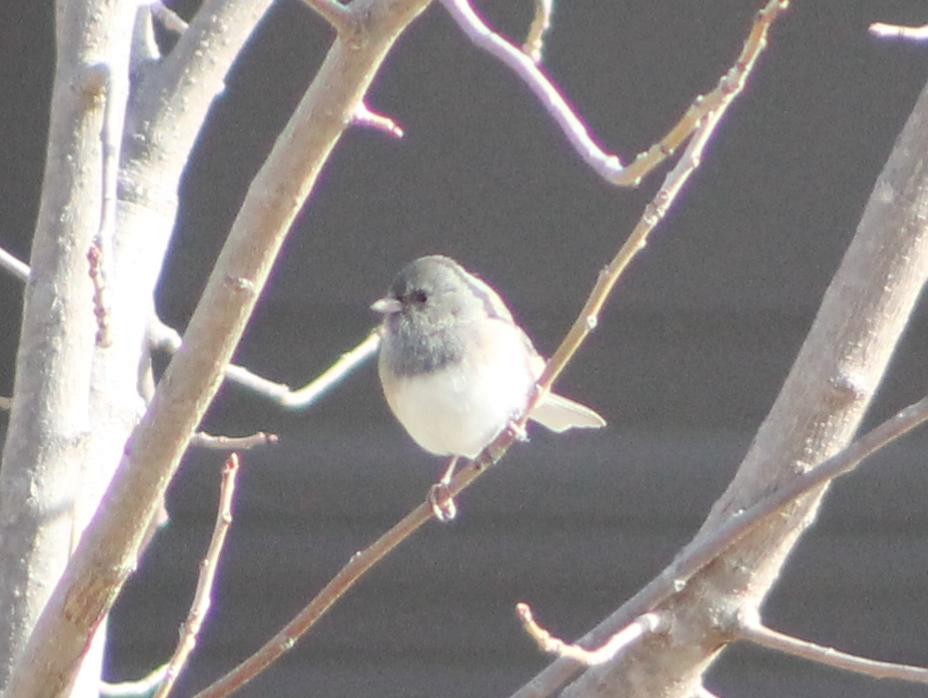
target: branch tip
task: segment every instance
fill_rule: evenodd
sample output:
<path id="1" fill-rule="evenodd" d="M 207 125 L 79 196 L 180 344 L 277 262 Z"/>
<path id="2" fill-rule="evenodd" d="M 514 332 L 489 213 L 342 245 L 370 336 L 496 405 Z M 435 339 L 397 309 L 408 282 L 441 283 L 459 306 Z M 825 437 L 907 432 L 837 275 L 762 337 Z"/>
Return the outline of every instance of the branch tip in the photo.
<path id="1" fill-rule="evenodd" d="M 531 609 L 528 604 L 520 602 L 516 606 L 516 613 L 526 632 L 536 643 L 543 652 L 575 660 L 587 666 L 595 666 L 611 660 L 621 652 L 649 635 L 665 632 L 669 628 L 669 624 L 664 616 L 655 612 L 646 613 L 618 632 L 597 649 L 588 650 L 577 644 L 569 644 L 554 636 L 535 621 Z"/>
<path id="2" fill-rule="evenodd" d="M 226 460 L 222 472 L 219 501 L 213 533 L 201 566 L 194 598 L 186 619 L 182 627 L 180 639 L 173 655 L 165 668 L 163 679 L 154 698 L 166 698 L 196 645 L 196 641 L 211 604 L 211 596 L 219 560 L 228 530 L 232 522 L 232 502 L 239 465 L 239 456 L 233 452 Z"/>
<path id="3" fill-rule="evenodd" d="M 735 639 L 749 642 L 768 649 L 805 659 L 809 661 L 876 679 L 891 679 L 920 684 L 928 684 L 928 668 L 881 661 L 846 653 L 830 647 L 823 646 L 773 630 L 765 626 L 757 616 L 755 620 L 749 618 L 739 617 L 740 624 L 736 628 Z"/>
<path id="4" fill-rule="evenodd" d="M 372 110 L 363 102 L 360 102 L 353 116 L 352 123 L 359 126 L 370 128 L 381 131 L 397 139 L 404 138 L 404 130 L 392 118 Z"/>
<path id="5" fill-rule="evenodd" d="M 534 0 L 534 15 L 521 50 L 536 64 L 541 62 L 543 53 L 545 33 L 550 29 L 553 9 L 553 0 Z"/>
<path id="6" fill-rule="evenodd" d="M 899 25 L 881 22 L 877 22 L 870 25 L 868 30 L 870 34 L 880 38 L 899 39 L 918 41 L 928 40 L 928 25 L 912 26 Z"/>

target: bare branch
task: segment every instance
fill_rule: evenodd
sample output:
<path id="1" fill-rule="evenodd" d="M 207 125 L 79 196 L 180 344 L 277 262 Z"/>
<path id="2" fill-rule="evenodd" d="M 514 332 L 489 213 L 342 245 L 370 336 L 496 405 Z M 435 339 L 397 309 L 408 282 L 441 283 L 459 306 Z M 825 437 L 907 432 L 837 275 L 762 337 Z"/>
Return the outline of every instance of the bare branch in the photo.
<path id="1" fill-rule="evenodd" d="M 344 354 L 330 367 L 311 382 L 299 389 L 293 390 L 286 384 L 274 382 L 260 376 L 241 366 L 234 364 L 227 365 L 224 371 L 226 379 L 247 388 L 281 406 L 291 410 L 304 409 L 309 407 L 376 353 L 380 340 L 379 331 L 375 329 L 358 345 Z M 154 316 L 151 321 L 149 336 L 152 347 L 174 354 L 180 347 L 182 340 L 178 332 Z"/>
<path id="2" fill-rule="evenodd" d="M 295 645 L 296 641 L 312 628 L 339 599 L 343 597 L 364 574 L 434 516 L 433 507 L 429 502 L 423 502 L 366 549 L 355 554 L 329 583 L 282 629 L 256 652 L 224 676 L 199 693 L 194 698 L 218 698 L 229 694 L 240 688 L 263 671 Z"/>
<path id="3" fill-rule="evenodd" d="M 190 445 L 213 450 L 249 450 L 256 447 L 275 444 L 279 441 L 277 435 L 259 431 L 252 435 L 239 437 L 232 437 L 220 435 L 214 435 L 204 432 L 197 432 L 191 439 Z"/>
<path id="4" fill-rule="evenodd" d="M 336 0 L 303 0 L 305 4 L 309 7 L 325 20 L 340 34 L 347 34 L 351 32 L 353 20 L 352 11 L 347 7 Z"/>
<path id="5" fill-rule="evenodd" d="M 100 134 L 101 146 L 101 207 L 99 228 L 87 252 L 90 277 L 94 288 L 93 303 L 97 325 L 96 344 L 100 347 L 111 346 L 110 325 L 111 310 L 107 289 L 107 279 L 115 262 L 113 246 L 116 224 L 117 185 L 123 128 L 129 91 L 129 75 L 117 74 L 107 66 L 101 66 L 106 70 L 103 94 L 105 102 L 104 116 Z"/>
<path id="6" fill-rule="evenodd" d="M 654 609 L 685 589 L 690 579 L 761 523 L 804 495 L 841 476 L 852 472 L 862 461 L 922 424 L 928 421 L 928 396 L 907 407 L 869 432 L 842 451 L 813 469 L 799 475 L 749 509 L 733 517 L 709 535 L 689 546 L 658 576 L 596 628 L 582 638 L 582 642 L 592 642 L 605 633 L 613 635 L 644 614 Z M 532 682 L 532 691 L 521 689 L 513 697 L 549 695 L 567 682 L 577 669 L 575 664 L 554 663 Z M 538 693 L 538 687 L 543 684 L 548 688 Z"/>
<path id="7" fill-rule="evenodd" d="M 155 669 L 143 678 L 133 681 L 114 683 L 101 682 L 99 686 L 99 694 L 104 698 L 150 698 L 163 680 L 167 666 L 166 664 Z"/>
<path id="8" fill-rule="evenodd" d="M 23 282 L 28 281 L 29 273 L 29 266 L 8 252 L 0 248 L 0 267 L 8 271 L 16 278 Z"/>
<path id="9" fill-rule="evenodd" d="M 194 599 L 187 618 L 183 626 L 182 635 L 174 654 L 168 664 L 164 678 L 154 698 L 166 698 L 195 646 L 197 637 L 210 607 L 212 590 L 216 571 L 226 535 L 232 521 L 231 506 L 239 464 L 238 454 L 232 453 L 226 461 L 222 474 L 220 497 L 214 529 L 206 555 L 201 563 L 201 568 Z"/>
<path id="10" fill-rule="evenodd" d="M 651 612 L 643 615 L 611 637 L 598 648 L 589 651 L 577 644 L 569 644 L 555 637 L 535 622 L 531 609 L 528 604 L 520 603 L 516 607 L 517 614 L 525 630 L 535 641 L 543 652 L 575 660 L 587 666 L 601 664 L 614 658 L 618 653 L 631 644 L 654 634 L 665 632 L 669 627 L 669 622 L 665 615 Z"/>
<path id="11" fill-rule="evenodd" d="M 536 63 L 540 63 L 542 59 L 544 36 L 551 25 L 551 17 L 553 10 L 553 0 L 534 0 L 534 16 L 521 50 Z"/>
<path id="12" fill-rule="evenodd" d="M 749 619 L 742 617 L 734 633 L 736 639 L 746 641 L 773 650 L 846 671 L 867 676 L 876 679 L 890 679 L 928 685 L 928 668 L 880 661 L 846 653 L 830 647 L 826 647 L 775 631 L 763 625 L 759 618 Z"/>
<path id="13" fill-rule="evenodd" d="M 560 127 L 577 153 L 599 176 L 616 186 L 636 186 L 642 178 L 666 159 L 699 128 L 708 115 L 724 108 L 741 89 L 757 58 L 765 46 L 768 29 L 788 4 L 787 0 L 769 0 L 764 8 L 759 11 L 741 53 L 732 67 L 712 92 L 695 100 L 687 112 L 662 140 L 640 155 L 625 167 L 618 156 L 605 153 L 594 141 L 583 122 L 554 85 L 529 56 L 492 30 L 475 12 L 468 0 L 440 0 L 464 33 L 475 45 L 491 54 L 511 69 L 536 95 L 544 107 Z"/>
<path id="14" fill-rule="evenodd" d="M 928 39 L 928 25 L 916 26 L 905 26 L 878 22 L 873 24 L 869 28 L 869 32 L 874 35 L 883 38 L 897 38 L 918 41 L 923 41 Z"/>
<path id="15" fill-rule="evenodd" d="M 142 538 L 187 445 L 219 387 L 223 369 L 231 357 L 287 233 L 317 181 L 319 173 L 398 36 L 429 4 L 428 0 L 393 0 L 387 4 L 368 0 L 362 3 L 366 18 L 364 41 L 349 43 L 337 37 L 319 71 L 251 184 L 184 336 L 184 350 L 172 357 L 148 410 L 131 435 L 130 445 L 106 492 L 107 506 L 98 509 L 37 621 L 25 649 L 20 653 L 6 693 L 11 698 L 65 691 L 87 645 L 87 639 L 106 615 L 134 565 Z M 176 61 L 189 60 L 197 71 L 213 56 L 180 55 L 178 48 L 195 53 L 204 33 L 195 34 L 196 20 L 214 0 L 207 0 L 164 64 L 173 76 Z M 218 0 L 217 13 L 243 8 L 227 0 Z M 255 0 L 247 4 L 251 15 L 262 13 L 266 3 Z M 168 99 L 185 93 L 175 84 Z M 189 89 L 210 90 L 214 83 Z M 154 129 L 167 125 L 162 120 Z"/>
<path id="16" fill-rule="evenodd" d="M 233 364 L 227 365 L 224 372 L 227 379 L 251 390 L 290 410 L 307 409 L 336 385 L 346 378 L 377 352 L 380 340 L 379 331 L 375 329 L 355 347 L 344 354 L 329 368 L 311 382 L 299 389 L 293 390 L 285 384 L 271 381 L 258 375 L 243 367 Z M 149 325 L 149 340 L 151 348 L 173 354 L 180 348 L 182 341 L 181 335 L 154 315 Z M 12 272 L 16 277 L 25 282 L 29 275 L 29 266 L 0 248 L 0 266 Z M 205 443 L 194 444 L 207 447 Z M 247 446 L 235 445 L 240 449 Z"/>
<path id="17" fill-rule="evenodd" d="M 367 127 L 382 131 L 393 137 L 399 139 L 404 137 L 404 130 L 391 118 L 382 114 L 370 110 L 366 104 L 362 101 L 357 108 L 353 120 L 356 125 Z"/>

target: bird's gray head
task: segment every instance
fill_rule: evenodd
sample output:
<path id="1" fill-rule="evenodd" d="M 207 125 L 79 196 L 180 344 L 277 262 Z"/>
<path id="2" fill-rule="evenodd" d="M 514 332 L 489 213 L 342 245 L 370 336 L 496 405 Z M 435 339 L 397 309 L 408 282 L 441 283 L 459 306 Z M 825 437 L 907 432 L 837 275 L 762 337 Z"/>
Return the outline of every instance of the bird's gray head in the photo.
<path id="1" fill-rule="evenodd" d="M 370 306 L 385 316 L 385 330 L 383 351 L 399 373 L 417 373 L 459 360 L 467 339 L 467 326 L 489 316 L 511 319 L 508 311 L 492 289 L 448 257 L 435 255 L 418 258 L 406 265 L 395 278 L 386 296 Z"/>

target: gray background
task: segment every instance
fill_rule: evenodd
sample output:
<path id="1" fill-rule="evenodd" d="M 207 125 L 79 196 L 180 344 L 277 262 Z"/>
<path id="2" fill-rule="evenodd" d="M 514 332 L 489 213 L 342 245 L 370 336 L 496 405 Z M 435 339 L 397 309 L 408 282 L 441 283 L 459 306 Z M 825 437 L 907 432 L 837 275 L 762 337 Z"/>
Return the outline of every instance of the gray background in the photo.
<path id="1" fill-rule="evenodd" d="M 798 1 L 775 29 L 758 71 L 711 145 L 703 166 L 607 307 L 597 331 L 567 373 L 560 389 L 598 408 L 611 423 L 608 430 L 555 437 L 539 431 L 460 500 L 460 518 L 449 526 L 430 525 L 364 581 L 307 639 L 243 695 L 505 696 L 545 665 L 512 616 L 513 603 L 527 599 L 553 630 L 569 638 L 582 633 L 657 573 L 693 532 L 726 484 L 773 400 L 852 233 L 879 170 L 928 73 L 928 48 L 873 40 L 865 32 L 870 21 L 927 22 L 925 2 Z M 449 253 L 500 288 L 542 351 L 552 351 L 604 264 L 631 229 L 660 176 L 636 191 L 612 190 L 584 167 L 527 91 L 502 67 L 473 49 L 436 5 L 401 40 L 375 83 L 369 103 L 399 120 L 408 132 L 403 142 L 355 128 L 339 144 L 286 247 L 236 358 L 261 373 L 292 384 L 304 383 L 365 334 L 374 320 L 367 307 L 404 262 L 423 253 Z M 279 432 L 281 445 L 246 455 L 215 607 L 179 692 L 188 695 L 243 658 L 287 621 L 349 558 L 421 499 L 441 465 L 417 449 L 388 415 L 370 365 L 308 414 L 284 414 L 237 388 L 224 388 L 205 422 L 219 433 Z M 923 432 L 905 440 L 835 487 L 814 530 L 803 540 L 765 609 L 771 625 L 849 650 L 890 660 L 927 664 L 928 523 Z M 548 43 L 546 66 L 603 142 L 627 158 L 663 134 L 697 93 L 711 89 L 738 53 L 759 0 L 561 2 Z M 184 179 L 181 215 L 157 304 L 165 320 L 183 328 L 250 179 L 324 55 L 331 32 L 296 0 L 282 0 L 259 29 L 218 102 Z M 169 495 L 173 522 L 157 540 L 115 608 L 108 676 L 133 678 L 165 660 L 175 643 L 212 525 L 221 456 L 197 451 L 189 456 Z M 39 192 L 53 55 L 50 3 L 9 3 L 0 6 L 1 245 L 26 258 Z M 709 687 L 725 696 L 916 696 L 923 690 L 854 677 L 760 651 L 739 648 L 726 655 L 710 674 Z M 925 310 L 914 319 L 867 423 L 872 424 L 924 393 Z M 0 273 L 0 394 L 10 394 L 20 307 L 20 284 Z M 528 23 L 531 1 L 479 3 L 502 30 L 520 38 Z"/>

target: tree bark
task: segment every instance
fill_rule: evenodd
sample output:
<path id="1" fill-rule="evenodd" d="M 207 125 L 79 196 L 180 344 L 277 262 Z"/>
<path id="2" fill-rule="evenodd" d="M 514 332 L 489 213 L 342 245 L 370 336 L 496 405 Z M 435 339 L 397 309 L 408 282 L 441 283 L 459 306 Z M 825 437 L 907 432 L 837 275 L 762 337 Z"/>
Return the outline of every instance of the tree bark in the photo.
<path id="1" fill-rule="evenodd" d="M 177 211 L 177 186 L 214 96 L 222 92 L 225 73 L 269 5 L 271 0 L 208 0 L 165 61 L 130 54 L 135 32 L 150 30 L 147 7 L 139 17 L 135 3 L 94 0 L 60 0 L 56 16 L 57 62 L 42 201 L 34 239 L 17 362 L 13 407 L 0 475 L 0 610 L 0 693 L 7 683 L 13 665 L 85 526 L 94 514 L 120 460 L 127 438 L 145 410 L 139 381 L 148 359 L 147 334 L 155 287 Z M 110 345 L 97 347 L 93 297 L 87 255 L 102 220 L 105 151 L 101 142 L 108 131 L 115 136 L 118 188 L 110 259 L 105 259 Z M 100 661 L 86 671 L 86 695 L 98 695 Z M 96 658 L 102 657 L 102 637 L 96 644 Z"/>
<path id="2" fill-rule="evenodd" d="M 429 0 L 368 0 L 350 5 L 355 19 L 354 29 L 336 40 L 317 76 L 253 182 L 184 337 L 183 345 L 165 372 L 145 416 L 132 435 L 119 468 L 91 525 L 87 528 L 72 559 L 40 617 L 11 678 L 7 696 L 57 696 L 68 690 L 90 634 L 107 612 L 135 563 L 139 544 L 193 432 L 217 390 L 225 369 L 291 223 L 307 198 L 332 148 L 351 121 L 379 66 L 401 31 L 429 4 Z M 181 71 L 177 89 L 197 88 Z M 174 107 L 183 108 L 182 99 Z"/>
<path id="3" fill-rule="evenodd" d="M 923 91 L 874 188 L 854 238 L 825 295 L 820 310 L 781 391 L 730 486 L 714 506 L 694 543 L 778 486 L 844 448 L 854 436 L 876 390 L 928 276 L 928 128 L 928 86 Z M 804 498 L 742 540 L 688 583 L 685 589 L 661 609 L 673 618 L 671 632 L 644 643 L 609 664 L 589 669 L 564 692 L 563 696 L 691 696 L 699 693 L 704 672 L 732 636 L 731 631 L 739 612 L 758 610 L 800 535 L 813 522 L 825 489 Z M 620 626 L 632 619 L 610 618 L 610 627 Z M 602 630 L 586 640 L 596 643 L 602 640 Z"/>

